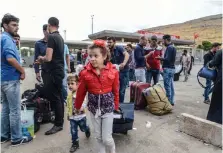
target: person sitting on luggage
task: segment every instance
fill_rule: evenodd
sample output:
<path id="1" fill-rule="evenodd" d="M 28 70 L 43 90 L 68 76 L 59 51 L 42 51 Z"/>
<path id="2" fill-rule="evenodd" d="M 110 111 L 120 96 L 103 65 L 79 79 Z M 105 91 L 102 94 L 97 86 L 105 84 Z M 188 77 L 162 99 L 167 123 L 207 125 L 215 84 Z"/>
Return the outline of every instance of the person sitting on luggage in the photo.
<path id="1" fill-rule="evenodd" d="M 110 61 L 110 53 L 106 46 L 105 41 L 101 40 L 95 40 L 89 48 L 89 53 L 90 61 L 79 74 L 80 78 L 79 86 L 77 90 L 75 106 L 77 112 L 81 111 L 81 107 L 87 92 L 88 92 L 88 108 L 90 112 L 91 118 L 92 123 L 95 131 L 95 136 L 97 140 L 97 148 L 99 153 L 115 153 L 115 144 L 112 136 L 113 128 L 113 110 L 119 111 L 119 73 L 117 69 L 112 64 Z"/>
<path id="2" fill-rule="evenodd" d="M 86 137 L 89 138 L 91 134 L 89 126 L 87 126 L 87 121 L 86 117 L 85 110 L 86 103 L 83 103 L 81 108 L 79 112 L 76 112 L 74 108 L 75 105 L 76 93 L 78 81 L 78 76 L 76 75 L 74 76 L 69 76 L 67 79 L 69 90 L 72 92 L 68 95 L 67 100 L 67 106 L 68 110 L 67 117 L 70 122 L 70 127 L 72 139 L 72 145 L 70 149 L 70 152 L 74 152 L 78 149 L 79 149 L 78 131 L 78 125 L 82 132 L 85 132 Z"/>

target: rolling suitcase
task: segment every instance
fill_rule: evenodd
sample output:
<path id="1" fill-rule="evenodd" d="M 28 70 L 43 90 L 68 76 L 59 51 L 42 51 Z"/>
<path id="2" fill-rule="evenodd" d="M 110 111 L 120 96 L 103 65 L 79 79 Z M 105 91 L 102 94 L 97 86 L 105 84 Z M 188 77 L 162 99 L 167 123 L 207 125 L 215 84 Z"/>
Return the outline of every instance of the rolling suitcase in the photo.
<path id="1" fill-rule="evenodd" d="M 132 93 L 129 95 L 134 94 L 134 100 L 133 100 L 135 104 L 135 108 L 136 110 L 145 109 L 145 108 L 147 105 L 147 103 L 143 93 L 144 90 L 150 87 L 150 84 L 141 82 L 137 82 L 130 87 L 134 88 L 132 89 Z"/>
<path id="2" fill-rule="evenodd" d="M 120 106 L 120 114 L 114 114 L 113 127 L 113 133 L 118 133 L 127 134 L 128 130 L 132 130 L 133 126 L 134 118 L 134 103 L 121 103 Z M 119 116 L 120 117 L 115 117 L 115 116 Z"/>
<path id="3" fill-rule="evenodd" d="M 135 100 L 135 95 L 136 87 L 139 82 L 132 82 L 130 85 L 130 102 L 134 102 Z"/>

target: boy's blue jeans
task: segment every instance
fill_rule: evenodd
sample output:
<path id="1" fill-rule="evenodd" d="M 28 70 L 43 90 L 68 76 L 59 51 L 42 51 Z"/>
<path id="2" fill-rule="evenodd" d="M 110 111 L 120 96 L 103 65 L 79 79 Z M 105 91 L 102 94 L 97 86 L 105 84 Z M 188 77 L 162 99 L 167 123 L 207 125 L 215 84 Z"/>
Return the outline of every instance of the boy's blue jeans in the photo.
<path id="1" fill-rule="evenodd" d="M 72 139 L 72 143 L 76 142 L 76 140 L 77 142 L 79 138 L 78 135 L 78 125 L 80 129 L 82 132 L 88 132 L 90 130 L 89 127 L 90 126 L 87 126 L 86 120 L 87 120 L 85 116 L 84 118 L 83 118 L 80 120 L 72 120 L 71 118 L 70 123 L 70 128 Z"/>

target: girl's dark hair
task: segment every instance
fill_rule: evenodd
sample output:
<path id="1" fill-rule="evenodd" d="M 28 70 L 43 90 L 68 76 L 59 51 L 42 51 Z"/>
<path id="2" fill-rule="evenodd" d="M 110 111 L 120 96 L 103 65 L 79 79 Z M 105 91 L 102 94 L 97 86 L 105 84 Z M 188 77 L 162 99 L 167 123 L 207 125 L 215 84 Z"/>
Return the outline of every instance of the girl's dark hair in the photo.
<path id="1" fill-rule="evenodd" d="M 92 45 L 89 46 L 89 50 L 92 50 L 96 48 L 99 48 L 103 57 L 107 56 L 107 57 L 104 62 L 105 66 L 106 65 L 108 61 L 109 62 L 111 58 L 111 56 L 110 52 L 106 46 L 105 41 L 103 40 L 95 40 Z"/>

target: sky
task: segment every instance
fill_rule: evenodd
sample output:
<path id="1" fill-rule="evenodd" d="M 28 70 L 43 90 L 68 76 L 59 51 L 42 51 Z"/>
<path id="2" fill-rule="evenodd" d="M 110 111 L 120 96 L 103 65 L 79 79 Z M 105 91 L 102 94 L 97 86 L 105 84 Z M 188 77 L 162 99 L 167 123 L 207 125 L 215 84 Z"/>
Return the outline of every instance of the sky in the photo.
<path id="1" fill-rule="evenodd" d="M 20 19 L 19 33 L 21 37 L 38 38 L 43 38 L 42 25 L 47 23 L 48 19 L 51 17 L 57 17 L 60 22 L 60 26 L 59 30 L 62 36 L 64 36 L 63 30 L 67 30 L 66 39 L 69 40 L 79 40 L 88 39 L 88 35 L 91 34 L 91 21 L 92 23 L 91 15 L 94 15 L 94 32 L 98 32 L 104 30 L 114 30 L 128 32 L 134 32 L 141 29 L 170 24 L 179 23 L 198 18 L 210 15 L 221 14 L 222 12 L 222 0 L 148 0 L 34 0 L 11 0 L 8 2 L 5 1 L 0 4 L 5 4 L 5 7 L 1 7 L 0 12 L 1 19 L 6 13 L 10 13 L 16 16 Z"/>

